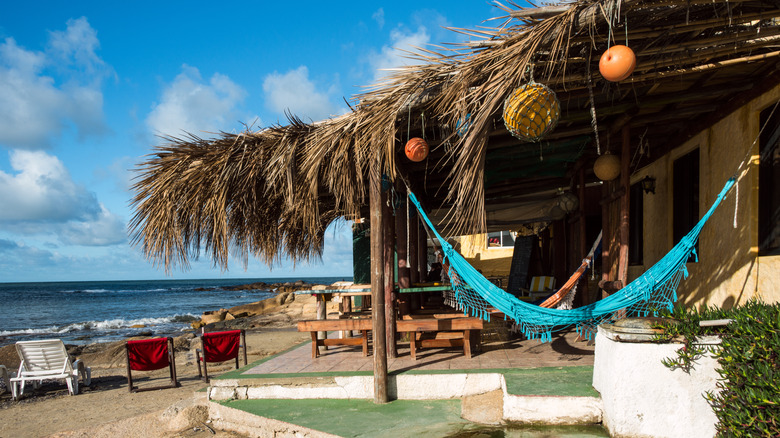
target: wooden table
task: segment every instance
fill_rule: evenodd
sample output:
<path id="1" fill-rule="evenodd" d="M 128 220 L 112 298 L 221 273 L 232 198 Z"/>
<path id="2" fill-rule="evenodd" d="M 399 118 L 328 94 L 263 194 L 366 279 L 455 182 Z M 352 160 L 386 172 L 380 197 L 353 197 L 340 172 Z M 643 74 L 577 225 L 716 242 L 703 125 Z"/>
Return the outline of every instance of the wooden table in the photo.
<path id="1" fill-rule="evenodd" d="M 416 353 L 419 341 L 419 347 L 440 347 L 463 346 L 464 354 L 469 360 L 472 356 L 471 352 L 472 342 L 478 347 L 480 332 L 483 328 L 483 319 L 471 317 L 462 317 L 460 318 L 436 319 L 437 318 L 400 320 L 396 322 L 397 332 L 410 332 L 410 350 L 412 359 L 416 361 Z M 428 339 L 422 336 L 424 332 L 434 333 L 434 338 Z M 418 333 L 421 335 L 418 340 Z"/>

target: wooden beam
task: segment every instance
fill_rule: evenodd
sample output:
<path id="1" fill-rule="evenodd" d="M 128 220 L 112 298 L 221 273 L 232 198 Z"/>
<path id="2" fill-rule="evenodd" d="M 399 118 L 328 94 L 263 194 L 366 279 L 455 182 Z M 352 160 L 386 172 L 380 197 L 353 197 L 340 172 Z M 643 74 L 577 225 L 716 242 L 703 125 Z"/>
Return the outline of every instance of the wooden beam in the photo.
<path id="1" fill-rule="evenodd" d="M 411 246 L 407 231 L 408 223 L 408 207 L 406 197 L 402 196 L 400 202 L 395 211 L 395 223 L 396 249 L 398 260 L 397 268 L 398 270 L 398 283 L 400 288 L 406 288 L 411 287 L 411 272 L 409 256 L 409 251 Z M 399 317 L 410 314 L 409 297 L 404 294 L 396 294 L 397 298 Z M 406 192 L 397 184 L 398 194 Z"/>
<path id="2" fill-rule="evenodd" d="M 387 357 L 385 335 L 384 288 L 384 256 L 382 243 L 383 239 L 383 214 L 381 188 L 381 177 L 378 169 L 370 169 L 369 194 L 370 198 L 371 270 L 372 309 L 372 323 L 374 347 L 373 365 L 374 377 L 374 402 L 378 404 L 389 402 L 387 387 L 388 380 L 387 371 Z"/>
<path id="3" fill-rule="evenodd" d="M 418 269 L 420 273 L 421 281 L 423 282 L 427 280 L 428 244 L 428 236 L 421 219 L 418 214 L 416 222 L 415 220 L 412 226 L 417 227 L 418 241 L 417 249 L 418 251 L 417 255 Z M 420 294 L 412 294 L 416 296 Z"/>
<path id="4" fill-rule="evenodd" d="M 630 165 L 631 157 L 630 134 L 630 128 L 627 124 L 622 127 L 621 171 L 620 178 L 621 188 L 624 192 L 621 197 L 619 235 L 620 233 L 620 244 L 618 268 L 618 280 L 627 285 L 628 260 L 629 248 L 629 219 L 630 185 Z"/>
<path id="5" fill-rule="evenodd" d="M 578 177 L 578 194 L 577 194 L 579 201 L 579 234 L 580 232 L 579 241 L 580 252 L 583 260 L 587 255 L 589 249 L 587 246 L 587 228 L 585 212 L 585 167 L 583 166 L 579 168 Z M 581 306 L 589 304 L 588 285 L 587 276 L 583 276 L 586 278 L 581 278 L 579 287 L 581 292 L 575 297 L 577 305 Z"/>
<path id="6" fill-rule="evenodd" d="M 385 308 L 385 331 L 387 355 L 388 359 L 393 359 L 397 357 L 395 338 L 396 330 L 395 321 L 396 321 L 394 297 L 394 286 L 395 268 L 394 264 L 395 222 L 392 209 L 389 203 L 390 199 L 389 190 L 382 190 L 383 226 L 383 264 L 384 276 L 383 293 L 384 297 L 383 304 Z"/>
<path id="7" fill-rule="evenodd" d="M 609 296 L 609 292 L 601 286 L 601 282 L 609 281 L 609 277 L 611 261 L 610 256 L 610 244 L 612 237 L 610 230 L 609 215 L 610 203 L 602 202 L 602 228 L 603 232 L 602 239 L 602 279 L 599 284 L 602 289 L 602 298 Z M 602 199 L 610 197 L 609 190 L 609 182 L 605 181 L 602 187 Z"/>

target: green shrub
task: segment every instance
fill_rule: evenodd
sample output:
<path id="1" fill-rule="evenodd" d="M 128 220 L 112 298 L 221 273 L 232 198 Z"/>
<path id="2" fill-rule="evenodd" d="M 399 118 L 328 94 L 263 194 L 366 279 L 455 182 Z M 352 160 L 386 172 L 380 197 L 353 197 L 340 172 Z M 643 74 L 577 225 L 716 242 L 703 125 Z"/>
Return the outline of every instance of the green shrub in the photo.
<path id="1" fill-rule="evenodd" d="M 744 305 L 727 311 L 711 308 L 700 310 L 679 308 L 667 315 L 681 321 L 674 328 L 667 326 L 667 333 L 658 340 L 669 340 L 683 336 L 684 348 L 677 352 L 677 357 L 668 359 L 663 363 L 669 367 L 689 370 L 696 358 L 705 350 L 694 346 L 693 341 L 696 336 L 718 333 L 721 337 L 720 348 L 713 350 L 719 364 L 718 372 L 721 378 L 717 384 L 718 392 L 705 394 L 718 419 L 717 429 L 718 436 L 733 437 L 780 436 L 780 304 L 769 305 L 752 300 Z M 727 327 L 698 327 L 699 320 L 724 319 L 733 319 Z"/>

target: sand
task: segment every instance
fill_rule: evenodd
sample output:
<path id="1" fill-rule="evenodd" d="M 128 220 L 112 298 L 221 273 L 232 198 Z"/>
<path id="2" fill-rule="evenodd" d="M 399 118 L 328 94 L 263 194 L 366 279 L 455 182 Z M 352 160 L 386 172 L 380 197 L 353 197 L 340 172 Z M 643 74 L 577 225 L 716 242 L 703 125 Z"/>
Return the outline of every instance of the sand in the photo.
<path id="1" fill-rule="evenodd" d="M 14 402 L 8 391 L 0 395 L 0 438 L 55 436 L 60 437 L 216 437 L 239 437 L 243 435 L 213 429 L 197 405 L 203 398 L 195 392 L 206 387 L 206 383 L 198 379 L 193 350 L 198 343 L 193 333 L 175 338 L 177 376 L 181 386 L 176 388 L 136 393 L 128 393 L 123 342 L 90 345 L 86 347 L 70 349 L 72 357 L 80 359 L 92 369 L 92 386 L 80 388 L 80 394 L 69 397 L 64 381 L 47 383 L 35 390 L 29 384 L 23 398 Z M 309 334 L 297 332 L 295 325 L 298 320 L 315 317 L 315 301 L 310 295 L 298 295 L 294 302 L 268 307 L 266 314 L 248 318 L 241 318 L 219 325 L 226 328 L 237 327 L 247 329 L 248 359 L 250 363 L 285 350 L 309 339 Z M 167 369 L 149 373 L 133 373 L 133 380 L 140 386 L 164 383 L 167 379 Z M 0 348 L 0 363 L 14 371 L 18 366 L 18 358 L 12 345 Z M 230 363 L 216 367 L 209 366 L 209 375 L 216 375 L 233 369 Z"/>

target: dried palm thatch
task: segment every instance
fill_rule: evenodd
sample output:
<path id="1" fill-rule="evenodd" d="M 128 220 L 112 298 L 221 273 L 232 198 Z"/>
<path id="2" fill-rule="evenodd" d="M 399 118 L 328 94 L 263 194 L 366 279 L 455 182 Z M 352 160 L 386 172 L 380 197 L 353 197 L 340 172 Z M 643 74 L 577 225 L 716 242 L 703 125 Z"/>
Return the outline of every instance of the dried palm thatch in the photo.
<path id="1" fill-rule="evenodd" d="M 500 124 L 503 101 L 517 87 L 533 79 L 556 90 L 563 107 L 562 118 L 550 139 L 570 139 L 593 133 L 590 107 L 599 108 L 600 137 L 626 124 L 667 148 L 694 123 L 704 123 L 715 108 L 753 85 L 734 84 L 735 78 L 747 82 L 770 76 L 772 85 L 780 82 L 774 67 L 780 33 L 774 17 L 780 16 L 778 1 L 677 0 L 584 0 L 569 4 L 532 9 L 495 3 L 502 13 L 498 26 L 473 30 L 453 29 L 478 39 L 407 54 L 419 64 L 399 69 L 355 98 L 354 108 L 346 115 L 309 125 L 291 115 L 289 125 L 233 134 L 223 132 L 208 140 L 191 134 L 164 138 L 165 144 L 140 167 L 133 201 L 136 211 L 130 225 L 134 243 L 142 245 L 146 255 L 166 268 L 185 266 L 204 247 L 215 264 L 224 268 L 231 253 L 246 262 L 251 254 L 272 265 L 284 255 L 297 262 L 321 255 L 325 227 L 338 217 L 359 218 L 367 203 L 369 170 L 382 172 L 395 180 L 402 177 L 429 207 L 449 210 L 445 226 L 453 233 L 479 232 L 486 228 L 486 203 L 561 183 L 541 178 L 509 181 L 489 193 L 484 185 L 486 155 L 505 147 L 522 147 Z M 627 40 L 639 57 L 635 74 L 623 84 L 609 84 L 598 76 L 597 59 L 608 46 Z M 410 163 L 402 158 L 403 143 L 411 136 L 425 136 L 433 147 L 427 163 Z M 454 127 L 468 118 L 468 130 L 459 134 Z M 580 167 L 596 157 L 594 150 L 581 158 Z M 588 82 L 595 84 L 597 98 L 589 99 Z"/>

